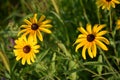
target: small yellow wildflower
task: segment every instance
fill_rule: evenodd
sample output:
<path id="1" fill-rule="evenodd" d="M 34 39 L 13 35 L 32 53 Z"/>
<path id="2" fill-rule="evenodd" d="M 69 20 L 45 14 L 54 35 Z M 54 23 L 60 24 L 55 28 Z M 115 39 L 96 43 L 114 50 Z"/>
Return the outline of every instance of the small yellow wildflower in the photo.
<path id="1" fill-rule="evenodd" d="M 106 26 L 104 24 L 102 25 L 97 25 L 99 24 L 94 25 L 93 29 L 92 29 L 90 24 L 87 24 L 86 27 L 87 31 L 82 27 L 81 27 L 77 29 L 83 34 L 79 34 L 77 39 L 76 40 L 74 44 L 77 44 L 75 51 L 77 52 L 79 48 L 81 48 L 83 46 L 82 52 L 82 56 L 85 60 L 86 58 L 86 54 L 85 56 L 86 50 L 87 49 L 88 49 L 88 53 L 91 58 L 96 57 L 97 49 L 96 45 L 103 49 L 104 50 L 108 50 L 108 49 L 104 43 L 109 44 L 109 41 L 104 37 L 102 37 L 103 35 L 107 33 L 107 31 L 103 30 L 104 31 L 99 31 Z"/>
<path id="2" fill-rule="evenodd" d="M 119 0 L 97 0 L 96 5 L 97 3 L 98 7 L 102 7 L 102 9 L 105 9 L 110 10 L 111 7 L 115 8 L 115 3 L 118 4 L 120 4 Z"/>
<path id="3" fill-rule="evenodd" d="M 35 61 L 34 58 L 36 57 L 35 54 L 36 53 L 40 52 L 39 51 L 38 49 L 41 47 L 38 45 L 37 46 L 37 42 L 33 42 L 33 38 L 32 40 L 30 36 L 27 41 L 26 37 L 20 37 L 22 38 L 18 38 L 18 40 L 15 40 L 16 45 L 13 47 L 16 49 L 13 50 L 16 57 L 16 59 L 17 61 L 21 59 L 22 59 L 22 64 L 24 65 L 26 61 L 28 64 L 32 64 L 30 63 Z"/>
<path id="4" fill-rule="evenodd" d="M 25 36 L 29 34 L 29 37 L 32 37 L 34 40 L 37 40 L 37 37 L 39 38 L 40 41 L 43 41 L 43 37 L 42 35 L 41 32 L 49 33 L 50 34 L 50 33 L 53 33 L 48 28 L 51 28 L 52 26 L 51 24 L 49 24 L 51 22 L 51 20 L 45 20 L 45 16 L 43 15 L 40 18 L 39 20 L 37 20 L 37 14 L 34 14 L 33 18 L 30 18 L 30 21 L 26 19 L 24 21 L 26 24 L 20 26 L 21 28 L 25 28 L 20 31 L 18 34 L 19 36 L 22 33 L 24 34 L 22 36 Z M 38 36 L 36 37 L 36 36 Z"/>

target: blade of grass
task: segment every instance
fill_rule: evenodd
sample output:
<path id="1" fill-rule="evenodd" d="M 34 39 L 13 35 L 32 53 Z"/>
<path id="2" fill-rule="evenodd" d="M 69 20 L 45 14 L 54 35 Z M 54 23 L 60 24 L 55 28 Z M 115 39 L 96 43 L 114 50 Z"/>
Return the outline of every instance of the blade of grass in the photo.
<path id="1" fill-rule="evenodd" d="M 9 61 L 6 55 L 1 51 L 0 52 L 0 57 L 2 60 L 5 67 L 10 74 L 10 68 Z"/>
<path id="2" fill-rule="evenodd" d="M 59 15 L 59 9 L 56 3 L 56 0 L 51 0 L 52 4 L 54 7 L 54 8 L 58 15 Z"/>

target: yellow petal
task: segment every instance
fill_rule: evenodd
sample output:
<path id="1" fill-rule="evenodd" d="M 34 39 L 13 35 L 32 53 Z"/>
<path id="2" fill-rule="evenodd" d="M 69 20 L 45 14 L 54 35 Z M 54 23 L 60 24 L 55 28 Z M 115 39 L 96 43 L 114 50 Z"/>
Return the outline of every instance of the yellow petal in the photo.
<path id="1" fill-rule="evenodd" d="M 77 39 L 74 44 L 81 43 L 79 42 L 86 41 L 86 38 L 80 38 L 82 39 Z"/>
<path id="2" fill-rule="evenodd" d="M 21 25 L 20 28 L 30 28 L 32 26 L 28 25 Z"/>
<path id="3" fill-rule="evenodd" d="M 101 7 L 103 4 L 104 3 L 99 0 L 97 0 L 96 3 L 98 6 L 99 7 Z"/>
<path id="4" fill-rule="evenodd" d="M 32 48 L 36 49 L 40 48 L 40 45 L 36 45 Z"/>
<path id="5" fill-rule="evenodd" d="M 19 41 L 17 40 L 15 40 L 15 44 L 18 44 Z"/>
<path id="6" fill-rule="evenodd" d="M 115 3 L 113 2 L 111 2 L 111 5 L 114 9 L 115 7 Z"/>
<path id="7" fill-rule="evenodd" d="M 87 28 L 86 28 L 88 33 L 91 34 L 92 32 L 91 28 L 91 24 L 87 24 Z"/>
<path id="8" fill-rule="evenodd" d="M 34 34 L 32 33 L 30 33 L 28 37 L 28 42 L 33 42 L 34 38 L 33 39 Z"/>
<path id="9" fill-rule="evenodd" d="M 118 25 L 120 25 L 120 19 L 118 19 L 116 23 Z"/>
<path id="10" fill-rule="evenodd" d="M 27 43 L 28 43 L 28 41 L 25 35 L 23 38 L 22 36 L 22 39 L 25 44 L 24 45 Z"/>
<path id="11" fill-rule="evenodd" d="M 117 0 L 113 0 L 114 3 L 119 4 L 120 4 L 120 2 Z"/>
<path id="12" fill-rule="evenodd" d="M 102 7 L 102 9 L 105 9 L 105 7 L 106 6 L 102 5 L 100 6 L 99 7 L 103 6 Z"/>
<path id="13" fill-rule="evenodd" d="M 21 48 L 22 47 L 21 44 L 19 45 L 15 45 L 14 48 Z"/>
<path id="14" fill-rule="evenodd" d="M 33 43 L 34 42 L 32 41 L 37 42 L 37 38 L 36 35 L 37 37 L 36 32 L 35 30 L 34 32 L 32 32 L 29 34 L 28 41 L 29 42 Z"/>
<path id="15" fill-rule="evenodd" d="M 50 30 L 43 28 L 39 27 L 41 28 L 39 28 L 41 32 L 42 31 L 49 34 L 52 33 Z"/>
<path id="16" fill-rule="evenodd" d="M 95 32 L 97 33 L 98 32 L 107 25 L 103 24 L 103 25 L 99 25 L 96 30 Z"/>
<path id="17" fill-rule="evenodd" d="M 97 50 L 95 42 L 93 42 L 92 50 L 93 54 L 93 57 L 96 57 L 96 54 Z"/>
<path id="18" fill-rule="evenodd" d="M 39 27 L 50 28 L 53 26 L 49 24 L 45 24 L 47 25 L 42 25 Z"/>
<path id="19" fill-rule="evenodd" d="M 34 34 L 33 38 L 34 36 L 34 41 L 37 42 L 37 38 L 36 35 L 37 37 L 37 32 L 35 30 Z"/>
<path id="20" fill-rule="evenodd" d="M 87 45 L 85 45 L 82 50 L 82 55 L 83 59 L 86 59 L 86 55 L 85 55 L 87 47 Z"/>
<path id="21" fill-rule="evenodd" d="M 19 31 L 17 36 L 21 36 L 19 35 L 27 31 L 27 29 L 24 29 L 22 30 L 20 32 Z"/>
<path id="22" fill-rule="evenodd" d="M 43 42 L 43 37 L 40 31 L 37 31 L 37 36 L 41 42 L 42 40 Z"/>
<path id="23" fill-rule="evenodd" d="M 97 27 L 100 25 L 96 24 L 93 26 L 93 32 L 96 33 Z"/>
<path id="24" fill-rule="evenodd" d="M 32 53 L 31 56 L 31 61 L 34 62 L 35 62 L 34 57 L 35 59 L 35 54 Z"/>
<path id="25" fill-rule="evenodd" d="M 33 21 L 33 23 L 37 23 L 37 14 L 34 14 Z"/>
<path id="26" fill-rule="evenodd" d="M 34 23 L 33 20 L 33 18 L 29 18 L 29 19 L 32 24 L 31 25 Z"/>
<path id="27" fill-rule="evenodd" d="M 79 30 L 79 31 L 84 34 L 88 35 L 87 31 L 82 27 L 81 27 L 77 29 Z"/>
<path id="28" fill-rule="evenodd" d="M 78 38 L 86 38 L 87 36 L 88 35 L 80 34 L 79 33 Z"/>
<path id="29" fill-rule="evenodd" d="M 13 51 L 16 57 L 19 53 L 17 50 L 13 50 Z"/>
<path id="30" fill-rule="evenodd" d="M 96 37 L 96 39 L 102 41 L 107 44 L 109 44 L 109 41 L 104 37 Z"/>
<path id="31" fill-rule="evenodd" d="M 111 5 L 109 4 L 105 7 L 109 10 L 110 10 Z"/>
<path id="32" fill-rule="evenodd" d="M 96 44 L 104 50 L 108 50 L 108 49 L 105 44 L 104 44 L 98 40 L 95 40 Z"/>
<path id="33" fill-rule="evenodd" d="M 116 23 L 116 29 L 119 29 L 120 27 L 120 19 L 118 19 Z"/>
<path id="34" fill-rule="evenodd" d="M 120 25 L 116 27 L 117 30 L 120 29 Z"/>
<path id="35" fill-rule="evenodd" d="M 43 14 L 40 18 L 38 23 L 43 21 L 45 18 L 45 16 Z"/>
<path id="36" fill-rule="evenodd" d="M 50 20 L 46 20 L 41 23 L 45 24 L 50 23 L 52 21 Z"/>
<path id="37" fill-rule="evenodd" d="M 25 65 L 26 60 L 26 56 L 25 55 L 22 59 L 22 65 Z"/>
<path id="38" fill-rule="evenodd" d="M 32 32 L 32 30 L 27 30 L 22 36 L 23 37 L 27 37 L 25 36 Z"/>
<path id="39" fill-rule="evenodd" d="M 91 58 L 93 58 L 93 53 L 91 51 L 91 47 L 88 48 L 88 53 Z"/>
<path id="40" fill-rule="evenodd" d="M 17 49 L 13 50 L 15 55 L 16 56 L 20 55 L 22 52 L 22 48 Z"/>
<path id="41" fill-rule="evenodd" d="M 102 31 L 98 33 L 97 32 L 96 36 L 100 36 L 104 35 L 109 31 Z"/>
<path id="42" fill-rule="evenodd" d="M 39 50 L 34 50 L 34 53 L 39 53 Z"/>
<path id="43" fill-rule="evenodd" d="M 18 40 L 15 40 L 15 44 L 17 44 L 13 47 L 15 48 L 15 46 L 21 46 L 22 48 L 23 45 L 21 44 L 24 44 L 22 37 L 19 37 Z M 19 44 L 20 45 L 18 45 L 18 44 Z"/>
<path id="44" fill-rule="evenodd" d="M 29 25 L 33 25 L 32 24 L 29 20 L 25 19 L 24 22 Z"/>
<path id="45" fill-rule="evenodd" d="M 17 56 L 16 59 L 17 61 L 21 59 L 23 57 L 21 56 Z"/>
<path id="46" fill-rule="evenodd" d="M 26 58 L 28 64 L 31 64 L 30 57 L 31 57 L 30 54 L 31 54 L 30 52 L 27 56 L 27 60 Z"/>
<path id="47" fill-rule="evenodd" d="M 83 41 L 77 45 L 75 49 L 76 53 L 77 52 L 79 48 L 80 48 L 88 42 L 85 41 Z"/>

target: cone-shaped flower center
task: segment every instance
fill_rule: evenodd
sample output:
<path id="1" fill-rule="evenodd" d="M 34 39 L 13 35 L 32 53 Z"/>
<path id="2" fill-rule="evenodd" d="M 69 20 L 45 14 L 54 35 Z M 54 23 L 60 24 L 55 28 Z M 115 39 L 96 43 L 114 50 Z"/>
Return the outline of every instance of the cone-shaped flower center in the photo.
<path id="1" fill-rule="evenodd" d="M 92 34 L 88 34 L 90 35 L 87 35 L 87 41 L 92 42 L 95 38 L 96 37 Z"/>
<path id="2" fill-rule="evenodd" d="M 105 1 L 110 2 L 112 0 L 107 0 Z"/>
<path id="3" fill-rule="evenodd" d="M 23 47 L 23 52 L 25 53 L 29 53 L 31 49 L 31 47 L 27 45 Z"/>
<path id="4" fill-rule="evenodd" d="M 39 26 L 35 23 L 31 25 L 31 29 L 33 30 L 37 30 Z"/>

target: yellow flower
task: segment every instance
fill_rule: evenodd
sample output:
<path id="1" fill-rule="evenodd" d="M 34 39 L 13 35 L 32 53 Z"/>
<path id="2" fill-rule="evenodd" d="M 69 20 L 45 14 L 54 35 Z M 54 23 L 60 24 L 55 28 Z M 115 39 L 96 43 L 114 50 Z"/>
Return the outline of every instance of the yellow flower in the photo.
<path id="1" fill-rule="evenodd" d="M 120 19 L 118 19 L 116 23 L 116 29 L 120 29 Z"/>
<path id="2" fill-rule="evenodd" d="M 86 58 L 86 54 L 85 56 L 86 50 L 87 49 L 88 49 L 88 53 L 91 58 L 96 57 L 97 49 L 96 45 L 103 49 L 104 50 L 108 50 L 108 49 L 104 43 L 109 44 L 109 41 L 104 37 L 102 37 L 103 35 L 107 33 L 107 31 L 106 30 L 100 31 L 101 29 L 105 27 L 104 23 L 103 25 L 99 25 L 97 24 L 93 26 L 93 29 L 92 29 L 90 24 L 87 24 L 86 27 L 87 30 L 86 30 L 82 27 L 78 28 L 78 30 L 83 34 L 79 34 L 77 39 L 76 40 L 74 44 L 78 44 L 77 45 L 75 49 L 76 52 L 79 51 L 77 50 L 83 46 L 82 52 L 82 56 L 85 60 Z"/>
<path id="3" fill-rule="evenodd" d="M 37 14 L 34 14 L 33 18 L 30 18 L 30 20 L 25 19 L 24 21 L 26 24 L 20 26 L 21 28 L 25 28 L 21 30 L 18 34 L 18 36 L 22 33 L 24 34 L 21 36 L 25 36 L 29 34 L 30 35 L 27 37 L 31 37 L 35 40 L 37 40 L 37 36 L 41 42 L 42 40 L 43 42 L 43 37 L 41 33 L 42 32 L 49 33 L 50 35 L 51 31 L 47 28 L 51 28 L 53 26 L 50 24 L 48 24 L 52 21 L 50 20 L 45 20 L 45 16 L 43 15 L 42 15 L 39 20 L 37 20 Z"/>
<path id="4" fill-rule="evenodd" d="M 38 53 L 40 51 L 38 50 L 40 47 L 41 46 L 37 45 L 37 42 L 33 42 L 33 38 L 32 40 L 30 36 L 27 41 L 26 37 L 21 37 L 19 38 L 17 39 L 19 40 L 15 40 L 16 45 L 13 47 L 16 49 L 13 50 L 16 57 L 16 59 L 17 61 L 21 59 L 22 59 L 22 64 L 24 65 L 26 61 L 28 64 L 32 64 L 30 63 L 36 61 L 34 59 L 36 58 L 35 53 Z"/>
<path id="5" fill-rule="evenodd" d="M 111 7 L 115 8 L 115 3 L 118 4 L 120 4 L 119 0 L 97 0 L 96 5 L 97 3 L 98 7 L 102 7 L 102 9 L 105 9 L 110 10 Z"/>

